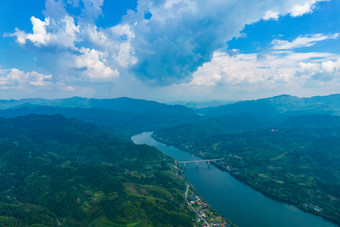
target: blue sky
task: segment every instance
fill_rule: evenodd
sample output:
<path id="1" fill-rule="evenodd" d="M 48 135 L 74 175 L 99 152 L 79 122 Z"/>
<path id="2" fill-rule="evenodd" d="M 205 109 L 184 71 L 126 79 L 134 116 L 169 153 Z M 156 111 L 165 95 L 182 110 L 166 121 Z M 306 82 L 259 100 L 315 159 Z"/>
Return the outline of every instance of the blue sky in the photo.
<path id="1" fill-rule="evenodd" d="M 105 98 L 125 96 L 163 101 L 192 100 L 202 101 L 213 100 L 231 100 L 252 99 L 283 94 L 302 96 L 325 95 L 340 92 L 340 2 L 333 0 L 236 0 L 127 0 L 123 1 L 113 0 L 1 0 L 0 7 L 0 99 L 37 97 L 52 98 L 79 96 Z"/>

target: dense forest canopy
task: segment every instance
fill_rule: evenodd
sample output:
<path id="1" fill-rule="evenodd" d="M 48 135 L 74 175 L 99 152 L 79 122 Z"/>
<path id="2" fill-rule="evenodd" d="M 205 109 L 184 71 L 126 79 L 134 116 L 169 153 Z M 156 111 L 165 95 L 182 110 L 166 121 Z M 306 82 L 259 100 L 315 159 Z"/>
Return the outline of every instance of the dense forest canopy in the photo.
<path id="1" fill-rule="evenodd" d="M 66 118 L 60 115 L 48 116 L 31 115 L 10 119 L 0 118 L 0 226 L 153 226 L 190 226 L 195 215 L 188 208 L 184 200 L 185 182 L 184 176 L 180 174 L 175 175 L 174 160 L 165 156 L 159 151 L 154 148 L 142 145 L 135 145 L 130 141 L 123 141 L 111 134 L 103 133 L 97 126 Z"/>

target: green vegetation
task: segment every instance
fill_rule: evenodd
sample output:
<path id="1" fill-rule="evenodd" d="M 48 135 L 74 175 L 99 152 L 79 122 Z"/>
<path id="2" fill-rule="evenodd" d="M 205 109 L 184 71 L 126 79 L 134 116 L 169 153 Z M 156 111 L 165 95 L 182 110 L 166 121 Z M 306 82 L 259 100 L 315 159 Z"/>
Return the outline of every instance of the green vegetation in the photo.
<path id="1" fill-rule="evenodd" d="M 282 95 L 274 97 L 262 99 L 244 101 L 222 106 L 216 107 L 199 109 L 198 112 L 205 115 L 209 117 L 214 117 L 223 116 L 227 114 L 231 114 L 248 113 L 253 114 L 258 116 L 273 117 L 278 117 L 299 115 L 322 114 L 333 114 L 340 115 L 340 97 L 339 93 L 334 95 L 324 96 L 317 96 L 309 98 L 299 98 L 294 96 L 286 95 Z"/>
<path id="2" fill-rule="evenodd" d="M 168 105 L 150 101 L 126 98 L 108 99 L 90 99 L 78 97 L 72 97 L 74 98 L 49 100 L 43 99 L 4 100 L 0 100 L 0 117 L 11 118 L 30 114 L 51 115 L 60 114 L 68 118 L 73 118 L 100 126 L 103 130 L 130 137 L 132 135 L 146 131 L 153 131 L 160 128 L 174 126 L 179 124 L 198 121 L 199 117 L 194 111 L 184 106 L 176 105 Z"/>
<path id="3" fill-rule="evenodd" d="M 134 133 L 157 130 L 153 136 L 160 141 L 194 153 L 205 158 L 225 158 L 216 164 L 221 168 L 227 170 L 234 176 L 271 197 L 294 204 L 307 211 L 320 215 L 340 224 L 340 116 L 340 103 L 339 94 L 323 97 L 301 98 L 284 95 L 266 99 L 247 101 L 217 107 L 194 110 L 178 105 L 167 105 L 149 101 L 124 98 L 100 100 L 75 97 L 67 99 L 50 100 L 40 99 L 12 100 L 0 100 L 0 116 L 17 118 L 4 119 L 0 117 L 0 226 L 185 226 L 200 225 L 195 219 L 196 215 L 188 206 L 184 197 L 186 185 L 185 178 L 181 172 L 177 175 L 174 160 L 165 156 L 155 148 L 134 145 L 129 138 Z M 204 204 L 194 204 L 204 209 L 212 220 L 219 222 L 221 218 Z M 20 117 L 31 113 L 42 114 L 51 116 L 32 115 Z M 79 121 L 94 122 L 97 126 Z M 76 118 L 71 120 L 62 116 Z"/>
<path id="4" fill-rule="evenodd" d="M 258 124 L 262 117 L 257 118 L 251 126 L 245 127 L 246 124 L 251 124 L 248 116 L 237 130 L 231 120 L 239 119 L 241 115 L 231 116 L 227 115 L 221 118 L 209 119 L 192 125 L 188 124 L 160 130 L 154 133 L 153 137 L 158 140 L 196 154 L 205 158 L 225 158 L 217 163 L 219 167 L 230 172 L 234 176 L 271 197 L 294 204 L 302 209 L 324 217 L 340 224 L 340 136 L 339 117 L 335 116 L 321 115 L 298 116 L 287 118 L 280 116 L 273 120 L 269 118 L 266 124 Z M 215 123 L 227 119 L 223 123 L 223 127 Z M 235 125 L 243 120 L 234 121 Z M 263 125 L 267 125 L 267 129 L 263 129 Z M 269 127 L 271 123 L 274 127 Z"/>
<path id="5" fill-rule="evenodd" d="M 135 145 L 130 141 L 122 141 L 111 134 L 104 133 L 95 126 L 75 120 L 67 119 L 59 115 L 49 116 L 30 115 L 11 119 L 0 119 L 0 226 L 128 226 L 193 226 L 195 215 L 187 206 L 184 196 L 186 186 L 185 179 L 182 173 L 176 174 L 174 160 L 165 156 L 155 148 L 142 145 Z"/>

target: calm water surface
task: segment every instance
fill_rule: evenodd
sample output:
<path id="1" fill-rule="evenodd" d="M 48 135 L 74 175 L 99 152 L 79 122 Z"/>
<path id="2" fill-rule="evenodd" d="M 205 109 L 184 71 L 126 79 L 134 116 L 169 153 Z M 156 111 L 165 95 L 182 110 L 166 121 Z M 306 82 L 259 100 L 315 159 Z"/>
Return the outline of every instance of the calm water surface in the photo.
<path id="1" fill-rule="evenodd" d="M 235 224 L 241 227 L 331 227 L 335 227 L 336 225 L 320 217 L 304 212 L 293 206 L 270 199 L 248 186 L 229 175 L 229 173 L 222 171 L 215 167 L 204 162 L 200 162 L 197 169 L 195 163 L 186 164 L 185 175 L 195 188 L 200 195 L 205 200 L 222 215 L 230 220 Z M 146 132 L 132 137 L 134 144 L 145 144 L 156 147 L 165 154 L 174 158 L 179 161 L 199 160 L 201 159 L 192 154 L 158 142 L 151 137 L 152 132 Z"/>

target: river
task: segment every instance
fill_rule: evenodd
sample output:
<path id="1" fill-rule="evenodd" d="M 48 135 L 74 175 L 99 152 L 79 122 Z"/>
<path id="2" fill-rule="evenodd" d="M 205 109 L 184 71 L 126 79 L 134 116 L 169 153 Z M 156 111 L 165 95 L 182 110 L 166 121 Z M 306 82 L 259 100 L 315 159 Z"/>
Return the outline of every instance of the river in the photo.
<path id="1" fill-rule="evenodd" d="M 197 168 L 195 163 L 186 164 L 184 173 L 187 178 L 196 189 L 200 196 L 205 200 L 224 217 L 229 219 L 235 224 L 241 227 L 319 227 L 336 227 L 336 225 L 322 218 L 303 211 L 291 205 L 273 200 L 234 178 L 230 174 L 204 162 L 200 162 Z M 156 147 L 165 154 L 174 158 L 179 161 L 200 160 L 200 158 L 188 152 L 183 151 L 171 146 L 165 145 L 151 138 L 152 132 L 146 132 L 141 134 L 136 135 L 131 138 L 135 144 L 145 144 Z"/>

